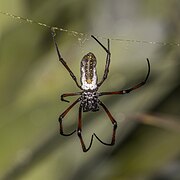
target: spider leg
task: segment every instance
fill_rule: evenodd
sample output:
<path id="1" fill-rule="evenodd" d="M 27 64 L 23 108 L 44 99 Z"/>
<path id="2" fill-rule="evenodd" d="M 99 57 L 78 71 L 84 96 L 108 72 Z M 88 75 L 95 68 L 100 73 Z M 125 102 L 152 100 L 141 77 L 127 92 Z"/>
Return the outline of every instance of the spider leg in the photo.
<path id="1" fill-rule="evenodd" d="M 68 103 L 71 102 L 63 98 L 65 97 L 72 96 L 81 95 L 83 93 L 79 92 L 75 92 L 77 93 L 70 93 L 62 94 L 61 97 L 61 101 L 68 102 Z"/>
<path id="2" fill-rule="evenodd" d="M 79 98 L 75 101 L 73 102 L 75 103 L 73 103 L 59 116 L 60 130 L 60 134 L 64 136 L 69 136 L 76 132 L 76 131 L 75 129 L 72 133 L 68 134 L 64 134 L 62 122 L 62 120 L 65 116 L 70 110 L 73 106 L 77 104 L 81 99 Z"/>
<path id="3" fill-rule="evenodd" d="M 149 59 L 147 59 L 148 69 L 148 70 L 145 80 L 132 87 L 131 88 L 119 91 L 111 92 L 103 92 L 99 93 L 99 96 L 108 95 L 124 94 L 130 93 L 132 91 L 139 88 L 144 85 L 146 84 L 144 83 L 146 83 L 150 73 L 150 66 Z"/>
<path id="4" fill-rule="evenodd" d="M 107 114 L 113 125 L 113 131 L 112 138 L 110 143 L 107 143 L 103 142 L 94 132 L 95 137 L 103 144 L 106 145 L 111 146 L 115 144 L 115 138 L 117 126 L 117 122 L 115 120 L 112 116 L 111 114 L 105 105 L 100 101 L 99 102 L 99 103 L 103 108 Z"/>
<path id="5" fill-rule="evenodd" d="M 81 134 L 82 130 L 82 108 L 80 105 L 79 109 L 78 124 L 78 128 L 77 133 L 80 140 L 83 151 L 84 152 L 86 152 L 91 148 L 93 140 L 93 135 L 91 136 L 91 140 L 88 148 L 87 149 L 84 143 L 84 141 L 82 137 L 82 132 Z"/>
<path id="6" fill-rule="evenodd" d="M 82 89 L 80 85 L 78 84 L 76 76 L 74 74 L 70 69 L 67 64 L 62 57 L 58 48 L 57 41 L 56 43 L 55 36 L 56 36 L 55 31 L 54 29 L 51 29 L 52 39 L 53 37 L 54 44 L 56 48 L 57 53 L 59 60 L 67 70 L 72 78 L 75 82 L 77 86 L 81 89 Z"/>
<path id="7" fill-rule="evenodd" d="M 100 45 L 107 53 L 106 62 L 104 73 L 102 80 L 98 83 L 98 87 L 100 87 L 106 79 L 108 75 L 109 71 L 110 61 L 111 52 L 110 54 L 110 41 L 108 38 L 108 49 L 95 37 L 92 35 L 90 36 L 95 39 Z"/>

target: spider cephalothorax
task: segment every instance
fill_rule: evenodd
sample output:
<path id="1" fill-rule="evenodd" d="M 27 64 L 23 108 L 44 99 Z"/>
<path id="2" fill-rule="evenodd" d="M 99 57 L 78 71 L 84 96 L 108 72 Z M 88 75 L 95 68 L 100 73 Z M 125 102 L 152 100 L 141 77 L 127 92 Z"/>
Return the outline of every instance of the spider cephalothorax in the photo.
<path id="1" fill-rule="evenodd" d="M 110 55 L 111 57 L 110 48 L 110 42 L 108 38 L 108 47 L 106 48 L 97 38 L 92 35 L 91 37 L 105 50 L 107 54 L 106 59 L 106 63 L 103 77 L 101 81 L 99 83 L 98 81 L 96 69 L 97 60 L 94 54 L 90 52 L 84 56 L 82 60 L 81 61 L 80 72 L 81 70 L 81 85 L 77 82 L 77 78 L 76 77 L 70 69 L 62 57 L 60 53 L 56 42 L 54 36 L 55 38 L 55 33 L 56 32 L 52 31 L 52 34 L 59 60 L 64 66 L 68 71 L 78 87 L 82 90 L 81 92 L 71 93 L 69 93 L 61 95 L 61 100 L 66 102 L 70 102 L 68 100 L 64 99 L 65 97 L 72 96 L 80 95 L 80 97 L 75 101 L 59 116 L 60 130 L 60 134 L 66 136 L 72 135 L 72 134 L 76 132 L 76 130 L 69 134 L 65 134 L 63 130 L 62 120 L 65 116 L 70 110 L 73 107 L 79 102 L 80 102 L 79 111 L 78 122 L 77 133 L 81 143 L 84 152 L 88 151 L 91 147 L 93 140 L 94 135 L 102 144 L 111 146 L 115 144 L 115 137 L 116 133 L 117 123 L 107 108 L 99 99 L 100 96 L 107 95 L 126 94 L 144 85 L 146 82 L 149 76 L 150 72 L 150 64 L 148 59 L 147 58 L 148 67 L 148 71 L 145 80 L 139 83 L 131 88 L 119 91 L 109 92 L 98 92 L 98 89 L 103 83 L 106 79 L 108 75 L 110 62 Z M 94 111 L 98 111 L 100 106 L 102 107 L 108 116 L 113 126 L 113 130 L 112 137 L 110 143 L 106 143 L 101 140 L 95 133 L 91 136 L 91 140 L 88 148 L 86 148 L 85 144 L 82 137 L 82 110 L 83 112 Z"/>
<path id="2" fill-rule="evenodd" d="M 83 112 L 93 111 L 97 111 L 99 110 L 98 99 L 98 95 L 97 91 L 87 90 L 88 91 L 83 91 L 82 95 L 81 96 L 81 102 L 80 106 L 81 105 L 83 109 Z"/>

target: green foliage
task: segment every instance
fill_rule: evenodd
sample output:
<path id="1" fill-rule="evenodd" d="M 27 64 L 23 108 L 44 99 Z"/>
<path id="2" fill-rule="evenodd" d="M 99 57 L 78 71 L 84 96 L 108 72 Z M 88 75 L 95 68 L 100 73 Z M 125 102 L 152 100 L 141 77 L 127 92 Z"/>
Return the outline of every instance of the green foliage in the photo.
<path id="1" fill-rule="evenodd" d="M 179 86 L 179 47 L 173 46 L 167 46 L 149 45 L 116 41 L 111 41 L 112 58 L 109 77 L 100 91 L 109 90 L 117 90 L 129 87 L 142 80 L 146 73 L 146 57 L 150 59 L 152 72 L 146 86 L 126 96 L 109 96 L 102 99 L 114 116 L 118 123 L 116 143 L 115 147 L 104 147 L 96 141 L 93 142 L 92 149 L 87 153 L 82 152 L 78 138 L 76 134 L 67 138 L 59 135 L 58 116 L 69 105 L 60 101 L 60 94 L 67 92 L 76 92 L 78 89 L 58 60 L 49 30 L 34 24 L 23 23 L 0 14 L 1 27 L 0 32 L 0 173 L 0 179 L 12 179 L 32 180 L 47 179 L 152 179 L 160 174 L 167 173 L 163 170 L 178 160 L 180 147 L 179 108 Z M 179 23 L 179 1 L 143 1 L 109 2 L 73 0 L 20 1 L 15 1 L 11 4 L 1 0 L 0 2 L 2 10 L 51 25 L 86 33 L 98 32 L 102 36 L 109 33 L 112 37 L 118 30 L 118 35 L 125 34 L 128 39 L 134 39 L 154 41 L 160 41 L 164 35 L 164 41 L 178 42 L 180 32 Z M 92 51 L 98 56 L 98 74 L 100 80 L 104 70 L 106 54 L 93 40 L 86 41 L 83 45 L 79 45 L 77 38 L 72 36 L 67 33 L 57 32 L 57 40 L 62 55 L 79 79 L 79 67 L 81 58 L 87 52 Z M 109 140 L 112 132 L 112 127 L 104 112 L 100 110 L 97 114 L 89 113 L 83 113 L 83 134 L 86 144 L 89 143 L 91 134 L 95 132 L 104 140 Z M 65 130 L 69 131 L 77 127 L 78 105 L 70 113 L 64 121 Z M 171 173 L 167 175 L 170 179 L 177 178 L 180 174 Z M 101 43 L 106 44 L 106 40 L 100 39 Z M 10 11 L 11 5 L 15 8 Z M 161 13 L 160 6 L 164 9 Z"/>

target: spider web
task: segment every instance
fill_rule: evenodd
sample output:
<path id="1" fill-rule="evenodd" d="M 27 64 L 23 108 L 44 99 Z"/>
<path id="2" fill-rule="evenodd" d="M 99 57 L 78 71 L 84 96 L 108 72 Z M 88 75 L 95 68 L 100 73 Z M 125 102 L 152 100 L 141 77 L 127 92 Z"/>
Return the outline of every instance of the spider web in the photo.
<path id="1" fill-rule="evenodd" d="M 2 14 L 10 17 L 17 20 L 23 21 L 27 23 L 34 24 L 41 26 L 44 28 L 47 28 L 54 31 L 59 31 L 68 33 L 68 34 L 73 36 L 76 37 L 81 45 L 85 43 L 88 39 L 89 40 L 91 35 L 87 33 L 74 31 L 72 30 L 68 30 L 61 27 L 53 26 L 48 25 L 44 23 L 35 21 L 30 19 L 19 16 L 6 12 L 4 12 L 0 10 L 0 14 Z M 113 41 L 119 41 L 129 43 L 136 43 L 149 44 L 153 45 L 168 46 L 176 46 L 180 47 L 180 43 L 178 42 L 166 42 L 152 41 L 140 40 L 132 39 L 114 38 L 105 37 L 98 35 L 95 34 L 94 36 L 100 39 L 109 39 Z"/>

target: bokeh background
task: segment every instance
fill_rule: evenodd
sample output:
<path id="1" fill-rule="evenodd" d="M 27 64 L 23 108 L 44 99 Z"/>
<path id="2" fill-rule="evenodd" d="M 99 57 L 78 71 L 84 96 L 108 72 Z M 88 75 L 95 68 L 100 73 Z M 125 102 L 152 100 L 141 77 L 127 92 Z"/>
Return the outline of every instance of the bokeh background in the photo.
<path id="1" fill-rule="evenodd" d="M 51 180 L 102 179 L 123 180 L 136 179 L 140 180 L 163 179 L 171 180 L 180 179 L 180 75 L 180 47 L 150 43 L 136 43 L 119 40 L 111 40 L 111 48 L 112 58 L 109 77 L 99 91 L 108 91 L 119 90 L 130 87 L 143 80 L 147 71 L 146 57 L 150 59 L 151 67 L 150 77 L 146 85 L 140 89 L 128 95 L 110 96 L 100 98 L 107 106 L 118 123 L 116 143 L 113 147 L 107 147 L 94 140 L 92 147 L 89 152 L 83 154 L 77 134 L 70 137 L 62 137 L 59 133 L 58 116 L 68 107 L 67 103 L 60 101 L 60 95 L 67 92 L 75 92 L 79 90 L 63 66 L 59 63 L 49 29 L 33 24 L 29 24 L 0 14 L 0 179 L 5 180 Z M 0 10 L 55 26 L 61 27 L 70 30 L 112 38 L 128 39 L 153 42 L 180 42 L 180 0 L 175 0 L 103 0 L 85 0 L 46 0 L 42 1 L 32 0 L 16 0 L 10 1 L 0 0 Z M 98 74 L 100 80 L 104 70 L 106 54 L 98 44 L 91 38 L 74 36 L 70 33 L 57 31 L 57 39 L 60 50 L 65 60 L 79 79 L 80 75 L 79 65 L 83 55 L 91 51 L 98 57 Z M 109 141 L 112 133 L 112 125 L 102 110 L 96 113 L 83 113 L 83 136 L 87 145 L 89 144 L 91 135 L 94 131 L 103 141 Z M 64 120 L 64 127 L 67 133 L 77 128 L 78 106 L 75 106 Z M 100 38 L 101 42 L 106 45 L 108 40 Z M 68 99 L 74 101 L 75 97 Z M 81 37 L 82 41 L 77 40 Z"/>

